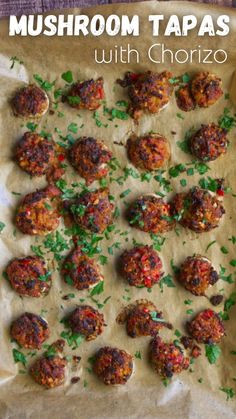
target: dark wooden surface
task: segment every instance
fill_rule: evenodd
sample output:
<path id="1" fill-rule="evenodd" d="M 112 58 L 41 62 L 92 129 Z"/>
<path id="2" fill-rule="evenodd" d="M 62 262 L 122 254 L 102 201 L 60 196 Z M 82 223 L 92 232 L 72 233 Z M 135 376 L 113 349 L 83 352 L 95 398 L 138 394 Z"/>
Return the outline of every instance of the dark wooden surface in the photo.
<path id="1" fill-rule="evenodd" d="M 98 4 L 105 4 L 121 2 L 126 2 L 138 1 L 136 0 L 73 0 L 11 0 L 0 0 L 0 16 L 9 16 L 10 14 L 14 14 L 18 15 L 32 13 L 38 13 L 55 9 L 71 8 L 76 7 L 83 7 L 90 6 Z M 192 0 L 198 2 L 223 6 L 232 7 L 236 7 L 236 0 Z"/>

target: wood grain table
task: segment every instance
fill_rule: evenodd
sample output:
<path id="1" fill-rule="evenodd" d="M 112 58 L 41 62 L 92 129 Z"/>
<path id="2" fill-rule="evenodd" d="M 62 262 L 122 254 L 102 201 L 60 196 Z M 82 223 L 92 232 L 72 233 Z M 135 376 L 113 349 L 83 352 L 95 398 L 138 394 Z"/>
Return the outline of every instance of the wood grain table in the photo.
<path id="1" fill-rule="evenodd" d="M 73 0 L 11 0 L 13 1 L 5 0 L 0 0 L 0 17 L 7 16 L 14 14 L 18 15 L 32 13 L 40 13 L 51 10 L 56 9 L 70 8 L 77 7 L 85 7 L 100 4 L 107 4 L 121 2 L 132 2 L 138 0 Z M 223 6 L 232 7 L 236 7 L 236 0 L 192 0 L 198 2 Z"/>

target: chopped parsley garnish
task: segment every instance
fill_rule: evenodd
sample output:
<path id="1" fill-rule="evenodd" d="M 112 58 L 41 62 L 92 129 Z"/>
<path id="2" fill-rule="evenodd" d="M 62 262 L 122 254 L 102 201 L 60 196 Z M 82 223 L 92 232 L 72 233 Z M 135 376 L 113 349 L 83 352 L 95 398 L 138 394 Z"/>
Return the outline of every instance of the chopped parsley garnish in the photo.
<path id="1" fill-rule="evenodd" d="M 232 388 L 220 387 L 219 389 L 225 393 L 227 397 L 226 399 L 227 401 L 233 398 L 235 395 L 236 394 L 234 389 Z"/>
<path id="2" fill-rule="evenodd" d="M 71 84 L 73 81 L 73 75 L 71 71 L 69 70 L 67 71 L 61 75 L 61 78 L 69 84 Z"/>
<path id="3" fill-rule="evenodd" d="M 0 234 L 6 226 L 3 222 L 0 221 Z"/>
<path id="4" fill-rule="evenodd" d="M 170 177 L 176 178 L 174 177 L 180 176 L 178 175 L 185 171 L 185 166 L 183 164 L 179 164 L 175 166 L 170 168 L 169 171 L 169 173 Z"/>
<path id="5" fill-rule="evenodd" d="M 176 337 L 181 337 L 181 332 L 177 329 L 176 329 L 174 334 L 175 334 Z"/>
<path id="6" fill-rule="evenodd" d="M 103 126 L 103 124 L 101 120 L 100 121 L 100 117 L 98 111 L 95 111 L 93 114 L 93 119 L 94 119 L 97 126 L 99 127 Z"/>
<path id="7" fill-rule="evenodd" d="M 228 254 L 229 253 L 228 249 L 224 246 L 223 245 L 220 249 L 223 254 Z"/>
<path id="8" fill-rule="evenodd" d="M 181 186 L 183 187 L 187 186 L 187 182 L 186 179 L 181 179 L 180 182 Z"/>
<path id="9" fill-rule="evenodd" d="M 216 243 L 216 240 L 214 240 L 208 244 L 205 251 L 207 252 L 212 245 Z"/>
<path id="10" fill-rule="evenodd" d="M 106 107 L 104 107 L 104 114 L 108 114 L 110 116 L 110 120 L 112 120 L 112 121 L 117 118 L 118 119 L 123 120 L 127 120 L 129 118 L 129 114 L 127 112 L 114 108 L 110 109 Z"/>
<path id="11" fill-rule="evenodd" d="M 131 191 L 131 189 L 128 189 L 124 191 L 120 194 L 120 198 L 123 198 L 127 196 Z"/>
<path id="12" fill-rule="evenodd" d="M 167 378 L 163 379 L 162 378 L 162 382 L 165 387 L 166 387 L 170 384 L 171 380 Z"/>
<path id="13" fill-rule="evenodd" d="M 230 114 L 230 110 L 228 108 L 224 108 L 223 115 L 221 115 L 218 121 L 220 127 L 226 130 L 226 131 L 230 131 L 233 127 L 236 127 L 236 120 L 235 116 L 234 116 Z"/>
<path id="14" fill-rule="evenodd" d="M 142 359 L 142 355 L 139 349 L 138 351 L 136 351 L 134 355 L 135 357 L 136 358 L 141 360 Z"/>
<path id="15" fill-rule="evenodd" d="M 99 263 L 100 261 L 101 265 L 105 265 L 107 263 L 108 259 L 107 257 L 103 255 L 99 255 Z"/>
<path id="16" fill-rule="evenodd" d="M 63 95 L 63 90 L 61 89 L 56 89 L 54 92 L 54 96 L 55 100 L 56 100 Z"/>
<path id="17" fill-rule="evenodd" d="M 227 312 L 231 309 L 232 305 L 233 307 L 236 303 L 236 292 L 232 292 L 234 293 L 231 293 L 230 297 L 225 301 L 224 307 L 224 311 L 228 311 Z"/>
<path id="18" fill-rule="evenodd" d="M 150 236 L 153 241 L 153 248 L 158 251 L 161 251 L 161 249 L 163 245 L 166 240 L 166 238 L 156 234 L 152 233 L 150 233 Z"/>
<path id="19" fill-rule="evenodd" d="M 221 349 L 216 345 L 212 345 L 206 344 L 205 347 L 205 354 L 210 364 L 215 364 L 217 360 L 221 354 Z"/>
<path id="20" fill-rule="evenodd" d="M 44 282 L 49 281 L 47 280 L 51 277 L 51 273 L 49 270 L 45 275 L 41 275 L 38 277 L 40 281 L 46 281 Z"/>
<path id="21" fill-rule="evenodd" d="M 72 96 L 68 95 L 67 98 L 68 101 L 70 105 L 76 105 L 80 104 L 81 100 L 82 99 L 78 96 Z"/>
<path id="22" fill-rule="evenodd" d="M 43 90 L 48 91 L 50 91 L 55 84 L 55 81 L 51 82 L 44 80 L 43 80 L 41 76 L 37 74 L 34 74 L 33 76 L 35 80 L 40 86 Z"/>
<path id="23" fill-rule="evenodd" d="M 77 123 L 73 123 L 73 122 L 69 124 L 67 128 L 69 132 L 71 132 L 75 134 L 78 132 L 78 125 Z"/>
<path id="24" fill-rule="evenodd" d="M 101 295 L 99 294 L 103 293 L 104 289 L 104 281 L 100 281 L 97 285 L 94 286 L 90 292 L 90 296 L 93 297 L 95 295 Z"/>
<path id="25" fill-rule="evenodd" d="M 219 188 L 219 183 L 218 179 L 214 179 L 208 176 L 207 178 L 201 178 L 199 181 L 199 186 L 204 189 L 211 190 L 209 191 L 216 192 Z"/>
<path id="26" fill-rule="evenodd" d="M 156 311 L 152 311 L 151 310 L 150 315 L 153 321 L 157 322 L 166 323 L 166 321 L 160 317 L 160 313 L 159 313 Z"/>
<path id="27" fill-rule="evenodd" d="M 155 180 L 159 183 L 160 187 L 162 187 L 164 191 L 169 192 L 173 191 L 169 180 L 166 179 L 163 175 L 164 171 L 160 169 L 154 177 Z"/>
<path id="28" fill-rule="evenodd" d="M 194 313 L 193 309 L 188 309 L 187 311 L 186 309 L 186 314 L 190 315 Z"/>
<path id="29" fill-rule="evenodd" d="M 33 123 L 34 122 L 28 122 L 26 125 L 27 128 L 32 132 L 33 132 L 37 129 L 38 125 Z"/>
<path id="30" fill-rule="evenodd" d="M 56 183 L 56 186 L 61 190 L 62 194 L 61 196 L 62 200 L 67 200 L 75 198 L 76 194 L 74 190 L 70 188 L 67 187 L 67 183 L 64 179 L 60 178 Z"/>
<path id="31" fill-rule="evenodd" d="M 170 84 L 178 84 L 179 82 L 179 78 L 178 77 L 175 77 L 171 78 L 168 80 Z"/>
<path id="32" fill-rule="evenodd" d="M 189 83 L 190 79 L 191 79 L 189 74 L 187 73 L 185 73 L 182 77 L 182 82 L 185 83 Z"/>
<path id="33" fill-rule="evenodd" d="M 184 140 L 182 141 L 178 141 L 177 144 L 180 149 L 187 154 L 189 154 L 191 153 L 190 149 L 190 145 L 189 141 L 192 136 L 193 135 L 195 131 L 194 127 L 192 127 L 185 133 Z"/>
<path id="34" fill-rule="evenodd" d="M 77 333 L 70 331 L 62 331 L 60 335 L 63 339 L 65 339 L 68 345 L 74 349 L 78 348 L 84 340 L 84 336 L 78 333 Z"/>
<path id="35" fill-rule="evenodd" d="M 184 116 L 180 113 L 177 113 L 176 116 L 181 119 L 184 120 Z"/>
<path id="36" fill-rule="evenodd" d="M 12 62 L 10 68 L 11 69 L 13 69 L 15 65 L 16 61 L 17 62 L 21 65 L 22 64 L 24 64 L 22 60 L 20 60 L 17 56 L 13 56 L 10 58 L 10 62 Z"/>
<path id="37" fill-rule="evenodd" d="M 224 311 L 219 313 L 218 313 L 222 320 L 226 321 L 229 320 L 229 312 L 232 306 L 233 307 L 236 303 L 236 292 L 233 292 L 229 297 L 229 298 L 225 300 L 224 307 Z"/>
<path id="38" fill-rule="evenodd" d="M 55 356 L 57 352 L 55 346 L 53 345 L 44 344 L 43 347 L 47 350 L 44 353 L 44 355 L 48 358 L 53 357 Z"/>
<path id="39" fill-rule="evenodd" d="M 27 360 L 25 355 L 20 351 L 14 348 L 12 351 L 13 356 L 15 364 L 16 363 L 21 363 L 25 366 L 26 366 Z"/>
<path id="40" fill-rule="evenodd" d="M 175 274 L 177 274 L 181 271 L 180 270 L 174 263 L 173 259 L 172 258 L 170 264 L 172 269 Z"/>
<path id="41" fill-rule="evenodd" d="M 126 107 L 127 109 L 128 105 L 128 102 L 121 100 L 119 101 L 118 102 L 117 100 L 116 105 L 122 107 Z"/>
<path id="42" fill-rule="evenodd" d="M 114 253 L 114 249 L 119 249 L 121 244 L 120 242 L 116 242 L 114 243 L 109 247 L 108 248 L 108 253 L 111 255 L 115 254 Z"/>
<path id="43" fill-rule="evenodd" d="M 55 259 L 59 261 L 63 257 L 59 254 L 63 251 L 69 249 L 69 245 L 59 231 L 55 231 L 57 232 L 54 234 L 52 233 L 46 236 L 45 240 L 43 242 L 44 246 L 51 251 L 54 255 Z"/>
<path id="44" fill-rule="evenodd" d="M 224 281 L 229 283 L 230 284 L 234 283 L 234 281 L 232 277 L 232 274 L 226 275 L 225 276 L 226 270 L 226 268 L 221 265 L 220 266 L 220 270 L 219 275 L 221 280 L 222 279 Z"/>
<path id="45" fill-rule="evenodd" d="M 142 173 L 141 176 L 141 182 L 147 181 L 145 182 L 150 182 L 152 178 L 152 174 L 148 172 L 144 172 L 146 173 Z"/>
<path id="46" fill-rule="evenodd" d="M 34 254 L 39 257 L 43 257 L 43 255 L 44 255 L 42 250 L 41 247 L 42 246 L 37 246 L 31 245 L 31 249 Z"/>
<path id="47" fill-rule="evenodd" d="M 236 236 L 233 236 L 227 240 L 231 241 L 233 244 L 236 244 Z"/>
<path id="48" fill-rule="evenodd" d="M 163 286 L 165 285 L 170 288 L 174 288 L 175 286 L 173 282 L 173 280 L 171 276 L 171 275 L 168 274 L 159 281 L 159 285 L 162 293 L 163 291 Z"/>

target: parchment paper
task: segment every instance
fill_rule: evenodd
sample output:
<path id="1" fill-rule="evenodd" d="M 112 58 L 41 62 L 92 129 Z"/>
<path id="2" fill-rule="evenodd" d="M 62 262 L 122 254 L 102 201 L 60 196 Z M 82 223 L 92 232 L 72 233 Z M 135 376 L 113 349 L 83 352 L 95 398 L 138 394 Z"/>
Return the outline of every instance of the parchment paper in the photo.
<path id="1" fill-rule="evenodd" d="M 225 402 L 226 395 L 219 391 L 219 387 L 235 387 L 233 379 L 236 375 L 235 360 L 229 352 L 235 348 L 235 322 L 236 306 L 230 311 L 230 320 L 226 322 L 227 335 L 221 344 L 222 354 L 215 365 L 210 365 L 204 354 L 192 366 L 193 372 L 187 371 L 173 378 L 171 383 L 166 389 L 148 362 L 148 350 L 149 338 L 132 339 L 127 336 L 124 327 L 117 324 L 115 320 L 122 307 L 129 303 L 122 298 L 128 285 L 119 276 L 115 268 L 115 261 L 124 248 L 131 248 L 133 237 L 139 242 L 151 243 L 149 235 L 130 228 L 124 217 L 125 205 L 119 198 L 119 194 L 129 188 L 133 191 L 124 200 L 129 203 L 141 194 L 160 190 L 157 181 L 141 182 L 129 177 L 124 186 L 110 185 L 111 193 L 117 197 L 117 204 L 122 214 L 116 224 L 122 231 L 129 230 L 128 243 L 124 238 L 111 234 L 111 239 L 102 241 L 103 254 L 107 256 L 107 247 L 118 240 L 122 245 L 101 269 L 105 278 L 105 292 L 97 298 L 102 302 L 107 296 L 112 296 L 104 308 L 104 314 L 108 325 L 102 335 L 93 342 L 84 343 L 74 352 L 82 357 L 79 374 L 81 378 L 79 383 L 71 385 L 69 376 L 64 387 L 47 391 L 38 385 L 27 375 L 17 374 L 21 366 L 13 362 L 9 330 L 10 321 L 25 311 L 31 311 L 39 314 L 43 309 L 51 331 L 49 343 L 58 338 L 63 328 L 59 322 L 66 312 L 79 303 L 79 298 L 86 298 L 86 302 L 93 305 L 87 297 L 87 292 L 78 292 L 64 283 L 56 270 L 53 274 L 53 286 L 48 296 L 41 299 L 20 298 L 10 287 L 6 280 L 2 279 L 0 289 L 1 347 L 0 366 L 0 418 L 7 418 L 161 418 L 236 418 L 236 401 Z M 107 103 L 110 108 L 120 99 L 127 100 L 125 91 L 115 84 L 115 80 L 129 70 L 141 72 L 148 69 L 158 71 L 170 68 L 176 75 L 203 69 L 215 72 L 222 77 L 224 90 L 228 91 L 236 65 L 236 13 L 232 10 L 227 10 L 178 1 L 169 3 L 149 2 L 136 4 L 104 6 L 85 10 L 89 16 L 100 13 L 106 16 L 112 13 L 133 15 L 139 14 L 141 21 L 141 35 L 137 38 L 115 38 L 104 36 L 98 38 L 54 37 L 8 37 L 8 20 L 0 21 L 1 56 L 0 67 L 1 95 L 0 99 L 1 183 L 0 195 L 1 219 L 6 225 L 0 237 L 1 266 L 3 270 L 11 258 L 31 254 L 30 246 L 42 241 L 14 232 L 13 215 L 20 198 L 11 191 L 24 195 L 46 184 L 46 179 L 31 179 L 19 169 L 12 159 L 12 147 L 26 130 L 25 122 L 14 117 L 8 103 L 14 91 L 25 82 L 33 80 L 33 74 L 38 72 L 45 80 L 55 81 L 58 87 L 62 86 L 61 73 L 71 69 L 76 77 L 83 79 L 104 77 Z M 57 114 L 44 116 L 38 127 L 52 133 L 55 140 L 59 139 L 53 128 L 58 127 L 66 136 L 68 123 L 74 122 L 85 125 L 79 131 L 78 136 L 84 135 L 93 136 L 103 139 L 123 166 L 130 165 L 127 159 L 125 148 L 114 143 L 126 140 L 132 130 L 139 135 L 151 130 L 163 133 L 170 141 L 172 157 L 169 165 L 190 162 L 191 158 L 180 150 L 176 143 L 183 140 L 186 130 L 193 126 L 197 128 L 201 123 L 216 122 L 224 107 L 230 105 L 223 97 L 216 105 L 205 110 L 198 109 L 185 115 L 183 120 L 176 117 L 177 109 L 173 95 L 170 106 L 157 116 L 143 116 L 138 127 L 132 120 L 111 122 L 107 128 L 97 127 L 91 113 L 73 110 L 61 103 L 58 109 L 66 115 L 58 119 Z M 125 46 L 128 42 L 143 55 L 153 42 L 164 42 L 170 49 L 191 48 L 200 44 L 205 48 L 225 48 L 230 56 L 225 65 L 155 65 L 144 59 L 139 65 L 112 64 L 96 65 L 93 59 L 94 48 L 121 45 Z M 180 227 L 179 238 L 174 231 L 165 235 L 166 241 L 161 252 L 165 273 L 171 273 L 170 262 L 172 257 L 176 266 L 187 256 L 196 253 L 205 254 L 206 247 L 213 239 L 218 242 L 206 253 L 218 271 L 221 263 L 230 273 L 229 262 L 234 256 L 234 246 L 227 239 L 234 234 L 235 200 L 231 195 L 226 195 L 224 199 L 226 214 L 218 229 L 200 236 Z M 213 15 L 229 14 L 231 18 L 231 33 L 226 37 L 196 39 L 196 32 L 187 38 L 152 38 L 148 15 L 164 13 L 166 17 L 171 14 L 194 14 L 199 18 L 209 12 Z M 134 355 L 138 349 L 142 352 L 142 360 L 134 358 L 136 372 L 124 387 L 106 387 L 87 371 L 87 358 L 103 345 L 112 345 L 125 349 Z M 185 321 L 192 317 L 185 312 L 190 307 L 196 312 L 211 306 L 206 297 L 194 297 L 177 284 L 175 288 L 164 287 L 163 294 L 157 285 L 150 294 L 144 289 L 130 288 L 131 302 L 140 298 L 150 299 L 164 312 L 164 317 L 183 333 Z M 210 163 L 211 171 L 204 176 L 223 177 L 236 192 L 235 146 L 235 130 L 228 135 L 231 143 L 226 156 Z M 223 288 L 227 298 L 235 287 L 220 280 L 208 293 L 213 295 Z M 10 70 L 9 58 L 16 55 L 25 63 Z M 186 190 L 199 182 L 200 175 L 186 177 L 188 182 Z M 66 176 L 67 181 L 81 179 L 70 168 Z M 171 181 L 176 192 L 183 190 L 177 177 Z M 161 331 L 161 336 L 167 339 L 174 339 L 173 331 Z M 61 297 L 73 291 L 77 297 L 64 302 Z M 229 254 L 223 255 L 220 250 L 221 245 L 227 246 Z M 193 305 L 187 307 L 183 301 L 189 298 L 193 300 Z M 80 8 L 64 12 L 81 14 Z M 51 267 L 52 254 L 48 254 L 47 258 Z M 70 350 L 66 347 L 66 354 L 71 354 Z M 198 381 L 199 377 L 203 379 L 202 385 Z M 216 311 L 224 309 L 222 304 Z"/>

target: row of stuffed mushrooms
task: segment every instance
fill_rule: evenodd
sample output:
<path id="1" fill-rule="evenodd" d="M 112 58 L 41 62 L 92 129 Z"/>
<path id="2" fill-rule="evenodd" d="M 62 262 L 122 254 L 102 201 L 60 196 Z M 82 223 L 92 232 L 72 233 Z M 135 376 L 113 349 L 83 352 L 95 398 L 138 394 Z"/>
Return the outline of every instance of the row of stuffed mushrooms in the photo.
<path id="1" fill-rule="evenodd" d="M 207 72 L 199 72 L 193 75 L 174 77 L 172 73 L 168 71 L 164 71 L 160 73 L 149 71 L 141 73 L 137 73 L 127 72 L 123 80 L 118 79 L 117 83 L 124 88 L 127 88 L 128 97 L 130 101 L 128 109 L 130 116 L 138 121 L 144 112 L 152 114 L 158 113 L 167 106 L 174 91 L 176 91 L 177 106 L 183 111 L 188 112 L 193 110 L 197 107 L 206 108 L 215 104 L 223 96 L 222 81 L 217 75 Z M 105 97 L 104 82 L 102 76 L 96 80 L 92 79 L 84 81 L 78 81 L 72 84 L 67 85 L 62 94 L 61 100 L 66 103 L 71 107 L 79 110 L 83 109 L 91 111 L 97 110 L 104 102 Z M 28 118 L 34 118 L 41 117 L 49 110 L 49 99 L 45 91 L 33 84 L 19 90 L 12 100 L 12 106 L 15 115 Z"/>
<path id="2" fill-rule="evenodd" d="M 190 358 L 185 354 L 186 350 L 190 351 L 191 357 L 196 358 L 201 354 L 201 349 L 195 342 L 202 344 L 212 344 L 219 343 L 225 334 L 225 329 L 223 323 L 217 313 L 210 309 L 203 310 L 185 325 L 190 336 L 181 336 L 181 343 L 183 347 L 172 342 L 164 342 L 158 332 L 164 327 L 173 328 L 163 317 L 162 312 L 158 311 L 152 302 L 145 300 L 139 300 L 122 310 L 117 319 L 118 323 L 125 323 L 128 336 L 135 338 L 143 336 L 149 336 L 153 338 L 150 343 L 150 360 L 155 370 L 162 379 L 170 378 L 175 374 L 187 369 L 190 364 Z M 93 372 L 106 384 L 125 384 L 131 376 L 133 371 L 133 358 L 127 351 L 112 347 L 102 347 L 93 355 Z M 47 388 L 53 388 L 64 383 L 66 375 L 67 359 L 63 356 L 64 340 L 60 339 L 50 346 L 44 354 L 34 362 L 30 368 L 30 372 L 35 381 Z M 38 315 L 26 312 L 12 322 L 10 330 L 11 338 L 24 348 L 29 349 L 39 350 L 50 335 L 50 331 L 47 321 Z M 76 336 L 81 336 L 87 341 L 95 339 L 103 332 L 104 326 L 106 326 L 103 314 L 96 309 L 88 305 L 82 305 L 76 307 L 65 320 L 67 325 Z"/>

